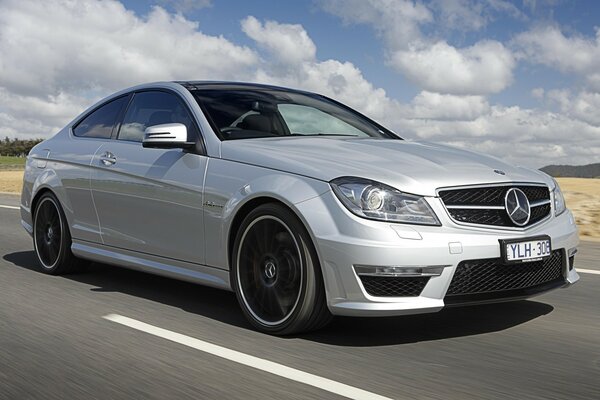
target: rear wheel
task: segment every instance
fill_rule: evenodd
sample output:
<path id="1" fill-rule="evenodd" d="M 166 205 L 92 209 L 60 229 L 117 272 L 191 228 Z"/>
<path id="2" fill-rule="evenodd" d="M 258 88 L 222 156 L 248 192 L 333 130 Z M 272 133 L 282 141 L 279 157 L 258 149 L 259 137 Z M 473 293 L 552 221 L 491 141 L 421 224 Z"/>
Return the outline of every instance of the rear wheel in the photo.
<path id="1" fill-rule="evenodd" d="M 316 253 L 306 229 L 292 212 L 279 204 L 266 204 L 256 208 L 243 221 L 237 235 L 234 247 L 232 275 L 233 284 L 241 307 L 248 320 L 258 329 L 264 332 L 282 335 L 317 329 L 325 325 L 331 317 L 326 305 L 324 286 Z"/>
<path id="2" fill-rule="evenodd" d="M 34 215 L 33 237 L 34 247 L 42 272 L 54 275 L 58 275 L 75 271 L 86 262 L 75 257 L 71 251 L 71 238 L 70 234 L 64 213 L 56 197 L 52 193 L 48 192 L 41 196 L 36 205 Z"/>

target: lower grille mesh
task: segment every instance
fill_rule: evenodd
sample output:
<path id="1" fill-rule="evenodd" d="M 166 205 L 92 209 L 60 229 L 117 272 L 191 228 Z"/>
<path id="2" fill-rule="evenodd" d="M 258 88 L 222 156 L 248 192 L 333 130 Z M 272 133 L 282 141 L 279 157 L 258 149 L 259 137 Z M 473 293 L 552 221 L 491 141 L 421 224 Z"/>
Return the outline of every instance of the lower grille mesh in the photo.
<path id="1" fill-rule="evenodd" d="M 359 276 L 365 289 L 369 295 L 379 297 L 406 297 L 419 296 L 429 279 L 429 277 L 391 277 L 369 276 Z"/>
<path id="2" fill-rule="evenodd" d="M 447 298 L 458 295 L 464 295 L 481 294 L 531 288 L 563 279 L 563 250 L 556 250 L 550 257 L 540 261 L 516 264 L 503 264 L 502 259 L 487 259 L 463 261 L 457 267 L 446 296 Z"/>

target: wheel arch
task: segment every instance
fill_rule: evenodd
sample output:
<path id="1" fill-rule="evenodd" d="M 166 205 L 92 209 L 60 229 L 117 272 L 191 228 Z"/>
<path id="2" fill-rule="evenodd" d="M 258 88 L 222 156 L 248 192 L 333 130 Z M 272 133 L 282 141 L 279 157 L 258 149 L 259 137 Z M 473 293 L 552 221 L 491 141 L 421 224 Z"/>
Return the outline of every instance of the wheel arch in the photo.
<path id="1" fill-rule="evenodd" d="M 63 186 L 56 172 L 51 169 L 47 169 L 37 176 L 33 184 L 31 199 L 29 205 L 29 215 L 31 219 L 31 226 L 33 230 L 36 209 L 42 196 L 47 193 L 51 193 L 55 198 L 64 215 L 66 228 L 72 233 L 73 223 L 73 213 L 71 204 Z"/>
<path id="2" fill-rule="evenodd" d="M 52 168 L 48 165 L 33 179 L 32 183 L 30 209 L 32 219 L 35 213 L 35 208 L 40 197 L 47 192 L 51 192 L 56 198 L 65 215 L 66 221 L 70 230 L 72 227 L 72 207 L 64 185 L 57 171 Z"/>
<path id="3" fill-rule="evenodd" d="M 31 202 L 31 209 L 32 217 L 36 216 L 35 215 L 35 211 L 38 203 L 41 197 L 46 193 L 50 193 L 56 197 L 57 197 L 53 190 L 51 188 L 47 187 L 41 187 L 35 194 L 32 199 Z M 59 202 L 60 204 L 60 200 L 58 200 Z"/>

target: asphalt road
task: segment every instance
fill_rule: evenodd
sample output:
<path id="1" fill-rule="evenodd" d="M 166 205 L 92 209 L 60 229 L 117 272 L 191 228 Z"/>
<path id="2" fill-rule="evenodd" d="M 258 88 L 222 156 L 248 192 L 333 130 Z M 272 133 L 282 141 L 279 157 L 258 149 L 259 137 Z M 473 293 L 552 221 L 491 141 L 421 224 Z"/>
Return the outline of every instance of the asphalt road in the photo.
<path id="1" fill-rule="evenodd" d="M 104 315 L 118 314 L 161 328 L 361 389 L 370 393 L 400 399 L 600 399 L 600 275 L 583 273 L 578 284 L 566 290 L 558 290 L 529 301 L 446 310 L 436 314 L 378 319 L 336 318 L 331 325 L 319 332 L 288 338 L 271 337 L 253 331 L 243 318 L 233 294 L 110 266 L 95 264 L 85 273 L 61 277 L 48 276 L 38 272 L 30 238 L 20 226 L 18 210 L 0 207 L 0 399 L 110 399 L 133 398 L 156 399 L 305 399 L 343 398 L 320 388 L 285 378 L 107 320 Z M 583 242 L 577 258 L 576 267 L 599 271 L 600 243 Z M 0 205 L 19 205 L 16 196 L 0 195 Z"/>

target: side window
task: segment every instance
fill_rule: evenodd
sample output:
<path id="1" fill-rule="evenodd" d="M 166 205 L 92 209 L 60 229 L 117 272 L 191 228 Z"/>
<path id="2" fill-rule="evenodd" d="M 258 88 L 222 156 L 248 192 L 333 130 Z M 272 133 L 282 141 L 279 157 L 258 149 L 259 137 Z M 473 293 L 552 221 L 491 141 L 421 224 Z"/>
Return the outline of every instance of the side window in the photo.
<path id="1" fill-rule="evenodd" d="M 79 137 L 102 138 L 110 139 L 113 128 L 122 109 L 126 104 L 128 96 L 122 96 L 100 107 L 93 112 L 76 125 L 73 131 L 74 135 Z"/>
<path id="2" fill-rule="evenodd" d="M 147 127 L 157 125 L 169 123 L 181 123 L 187 126 L 188 134 L 188 140 L 192 141 L 196 140 L 197 135 L 195 126 L 184 104 L 176 95 L 164 92 L 157 91 L 137 92 L 128 108 L 120 128 L 118 138 L 120 140 L 124 140 L 141 142 L 144 136 L 144 132 Z"/>

